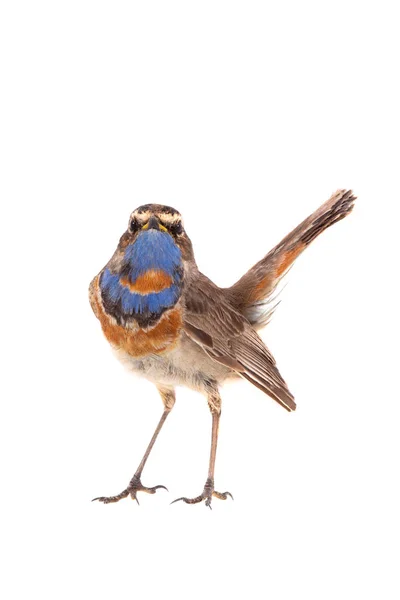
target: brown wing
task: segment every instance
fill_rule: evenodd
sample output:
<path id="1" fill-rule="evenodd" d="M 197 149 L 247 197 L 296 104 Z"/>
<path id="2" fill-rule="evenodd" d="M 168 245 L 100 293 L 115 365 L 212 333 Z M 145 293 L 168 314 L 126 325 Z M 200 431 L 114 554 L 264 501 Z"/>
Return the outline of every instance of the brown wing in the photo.
<path id="1" fill-rule="evenodd" d="M 270 305 L 271 298 L 279 282 L 302 251 L 321 233 L 326 229 L 349 214 L 353 208 L 355 198 L 351 191 L 339 190 L 331 196 L 332 197 L 306 219 L 288 235 L 259 262 L 254 266 L 236 283 L 230 288 L 226 290 L 230 301 L 255 327 L 260 327 L 266 324 L 274 307 Z"/>
<path id="2" fill-rule="evenodd" d="M 294 399 L 276 366 L 275 360 L 257 333 L 242 315 L 229 304 L 224 292 L 199 272 L 196 278 L 184 292 L 185 311 L 184 316 L 184 327 L 187 334 L 202 347 L 207 354 L 215 360 L 229 367 L 258 387 L 289 411 L 295 410 L 296 406 Z"/>

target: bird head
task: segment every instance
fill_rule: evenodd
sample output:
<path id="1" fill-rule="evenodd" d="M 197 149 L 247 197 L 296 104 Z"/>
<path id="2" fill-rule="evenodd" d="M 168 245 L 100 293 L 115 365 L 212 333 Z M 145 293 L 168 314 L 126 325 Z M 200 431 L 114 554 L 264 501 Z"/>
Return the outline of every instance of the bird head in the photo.
<path id="1" fill-rule="evenodd" d="M 123 246 L 134 244 L 137 239 L 147 232 L 145 239 L 151 246 L 151 242 L 156 240 L 158 236 L 154 236 L 154 232 L 164 233 L 169 235 L 173 244 L 178 247 L 181 252 L 183 260 L 189 260 L 193 259 L 193 251 L 191 242 L 185 231 L 180 213 L 175 209 L 168 206 L 156 204 L 148 204 L 139 207 L 133 211 L 130 217 L 127 231 L 122 236 L 120 243 Z"/>
<path id="2" fill-rule="evenodd" d="M 131 215 L 127 229 L 122 236 L 116 251 L 100 276 L 100 285 L 105 309 L 120 322 L 128 322 L 132 319 L 141 323 L 149 323 L 154 321 L 166 310 L 174 306 L 180 298 L 183 282 L 185 261 L 194 261 L 191 241 L 185 233 L 180 213 L 171 207 L 155 204 L 139 206 Z"/>

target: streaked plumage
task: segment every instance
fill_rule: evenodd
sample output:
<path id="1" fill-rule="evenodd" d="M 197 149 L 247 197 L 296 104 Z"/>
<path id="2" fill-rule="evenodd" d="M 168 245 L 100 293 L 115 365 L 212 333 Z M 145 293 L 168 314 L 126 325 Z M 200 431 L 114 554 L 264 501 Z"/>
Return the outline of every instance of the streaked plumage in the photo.
<path id="1" fill-rule="evenodd" d="M 175 402 L 175 385 L 183 385 L 202 392 L 207 398 L 213 419 L 211 456 L 208 477 L 202 494 L 194 499 L 182 498 L 187 504 L 205 500 L 210 507 L 212 496 L 225 499 L 229 493 L 220 494 L 214 490 L 214 468 L 221 401 L 218 388 L 226 379 L 241 376 L 260 389 L 289 411 L 296 410 L 294 399 L 279 371 L 272 355 L 256 331 L 267 323 L 273 309 L 271 299 L 278 284 L 298 256 L 323 230 L 346 216 L 352 209 L 355 198 L 350 191 L 340 190 L 287 236 L 232 287 L 224 289 L 218 287 L 197 269 L 190 240 L 183 228 L 180 214 L 173 208 L 155 204 L 142 206 L 132 213 L 127 231 L 123 235 L 112 258 L 90 284 L 90 302 L 106 336 L 119 358 L 128 368 L 155 383 L 164 402 L 164 413 L 141 463 L 127 488 L 117 496 L 97 498 L 105 503 L 114 502 L 129 495 L 137 500 L 136 491 L 154 492 L 159 486 L 147 488 L 141 484 L 141 473 L 159 431 Z"/>

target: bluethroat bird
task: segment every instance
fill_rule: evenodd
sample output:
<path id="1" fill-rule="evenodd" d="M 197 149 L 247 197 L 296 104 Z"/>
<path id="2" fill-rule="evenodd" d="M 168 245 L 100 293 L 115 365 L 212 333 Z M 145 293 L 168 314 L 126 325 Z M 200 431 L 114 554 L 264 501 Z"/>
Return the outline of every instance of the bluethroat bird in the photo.
<path id="1" fill-rule="evenodd" d="M 135 500 L 139 491 L 153 494 L 163 486 L 146 487 L 142 482 L 142 472 L 157 437 L 175 403 L 175 386 L 182 385 L 205 394 L 212 417 L 211 445 L 208 474 L 203 491 L 195 498 L 178 498 L 189 504 L 204 502 L 211 508 L 212 497 L 224 499 L 232 495 L 228 492 L 220 493 L 214 489 L 214 472 L 221 407 L 220 387 L 226 380 L 242 377 L 271 397 L 288 411 L 296 410 L 294 399 L 279 371 L 273 356 L 257 333 L 268 321 L 274 308 L 270 301 L 279 282 L 302 251 L 324 230 L 351 213 L 355 199 L 351 191 L 340 190 L 288 235 L 230 288 L 220 288 L 198 270 L 191 242 L 185 231 L 180 213 L 172 207 L 155 204 L 142 205 L 131 214 L 128 227 L 121 237 L 114 255 L 91 283 L 89 290 L 90 303 L 106 337 L 120 360 L 132 371 L 156 384 L 164 405 L 164 411 L 142 459 L 126 489 L 116 496 L 94 498 L 106 504 L 116 502 L 130 495 Z"/>

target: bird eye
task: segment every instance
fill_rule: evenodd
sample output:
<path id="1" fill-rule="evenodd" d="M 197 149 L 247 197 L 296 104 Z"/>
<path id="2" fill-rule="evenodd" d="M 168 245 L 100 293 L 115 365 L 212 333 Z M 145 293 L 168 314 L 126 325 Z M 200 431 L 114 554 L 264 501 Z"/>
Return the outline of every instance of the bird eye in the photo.
<path id="1" fill-rule="evenodd" d="M 134 218 L 133 218 L 130 224 L 129 228 L 132 233 L 134 233 L 138 230 L 139 226 L 137 220 Z"/>
<path id="2" fill-rule="evenodd" d="M 178 222 L 170 226 L 170 231 L 173 233 L 171 234 L 177 235 L 181 234 L 183 231 L 183 227 L 181 222 Z"/>

